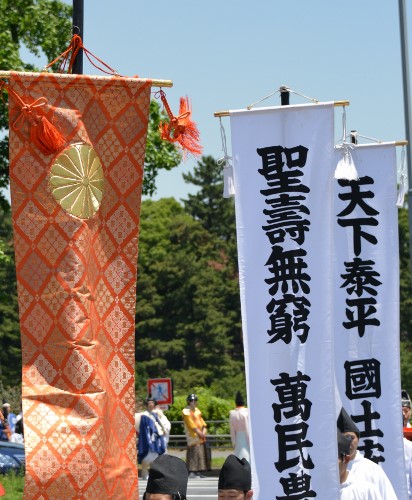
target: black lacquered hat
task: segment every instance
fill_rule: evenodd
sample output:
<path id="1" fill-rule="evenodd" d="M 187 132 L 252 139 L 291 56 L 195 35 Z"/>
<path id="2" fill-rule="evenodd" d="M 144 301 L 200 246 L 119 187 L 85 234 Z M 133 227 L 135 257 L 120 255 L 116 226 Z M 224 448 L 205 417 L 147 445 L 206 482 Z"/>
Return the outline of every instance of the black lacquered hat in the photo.
<path id="1" fill-rule="evenodd" d="M 186 496 L 188 477 L 188 471 L 185 462 L 179 458 L 168 454 L 162 454 L 150 465 L 149 474 L 146 490 L 147 493 L 157 493 Z"/>
<path id="2" fill-rule="evenodd" d="M 232 454 L 227 457 L 227 458 L 222 467 L 219 475 L 218 488 L 220 490 L 225 490 L 232 489 L 244 491 L 249 491 L 251 488 L 251 470 L 249 462 L 244 458 L 240 460 L 239 458 Z"/>

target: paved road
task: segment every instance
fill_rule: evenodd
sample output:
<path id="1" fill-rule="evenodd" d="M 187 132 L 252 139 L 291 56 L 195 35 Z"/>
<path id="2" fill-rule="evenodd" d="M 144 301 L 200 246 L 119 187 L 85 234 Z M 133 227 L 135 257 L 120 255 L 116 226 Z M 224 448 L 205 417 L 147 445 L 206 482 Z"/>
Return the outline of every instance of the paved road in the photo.
<path id="1" fill-rule="evenodd" d="M 188 483 L 187 498 L 191 500 L 217 500 L 217 489 L 218 477 L 206 477 L 208 478 L 194 479 L 189 479 Z M 142 499 L 144 491 L 145 491 L 147 482 L 139 478 L 139 498 Z"/>

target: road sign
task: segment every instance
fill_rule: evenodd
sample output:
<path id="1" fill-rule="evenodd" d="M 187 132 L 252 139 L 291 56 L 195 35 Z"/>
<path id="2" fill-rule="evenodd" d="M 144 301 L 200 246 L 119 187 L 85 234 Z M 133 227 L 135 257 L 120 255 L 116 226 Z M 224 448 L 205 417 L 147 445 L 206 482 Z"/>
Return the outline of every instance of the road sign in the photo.
<path id="1" fill-rule="evenodd" d="M 160 379 L 147 379 L 147 386 L 148 394 L 155 399 L 159 405 L 169 405 L 173 404 L 173 386 L 171 378 L 164 378 Z"/>

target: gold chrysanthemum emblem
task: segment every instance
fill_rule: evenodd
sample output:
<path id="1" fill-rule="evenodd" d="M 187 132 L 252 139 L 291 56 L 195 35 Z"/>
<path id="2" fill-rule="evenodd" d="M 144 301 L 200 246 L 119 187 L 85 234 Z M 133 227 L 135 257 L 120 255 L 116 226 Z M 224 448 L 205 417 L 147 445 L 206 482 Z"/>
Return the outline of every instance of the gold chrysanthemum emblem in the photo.
<path id="1" fill-rule="evenodd" d="M 95 151 L 92 147 L 86 144 L 73 144 L 64 150 L 55 160 L 51 168 L 49 180 L 49 187 L 54 198 L 65 211 L 72 215 L 82 219 L 90 219 L 98 210 L 103 196 L 104 188 L 104 175 L 100 160 Z"/>

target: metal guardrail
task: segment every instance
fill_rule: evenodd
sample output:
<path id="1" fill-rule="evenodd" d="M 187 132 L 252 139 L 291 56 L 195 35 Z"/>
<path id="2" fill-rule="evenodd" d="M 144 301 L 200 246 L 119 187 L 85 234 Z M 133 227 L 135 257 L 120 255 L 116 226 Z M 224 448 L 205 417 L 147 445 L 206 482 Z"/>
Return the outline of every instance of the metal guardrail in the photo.
<path id="1" fill-rule="evenodd" d="M 207 420 L 206 422 L 208 430 L 207 437 L 208 442 L 212 448 L 232 448 L 231 438 L 230 434 L 224 433 L 218 433 L 223 424 L 227 424 L 226 428 L 228 428 L 228 420 Z M 181 434 L 170 434 L 168 446 L 172 448 L 179 448 L 183 449 L 186 448 L 186 437 L 184 433 L 183 421 L 171 421 L 172 426 L 172 430 L 178 426 L 181 428 Z"/>

